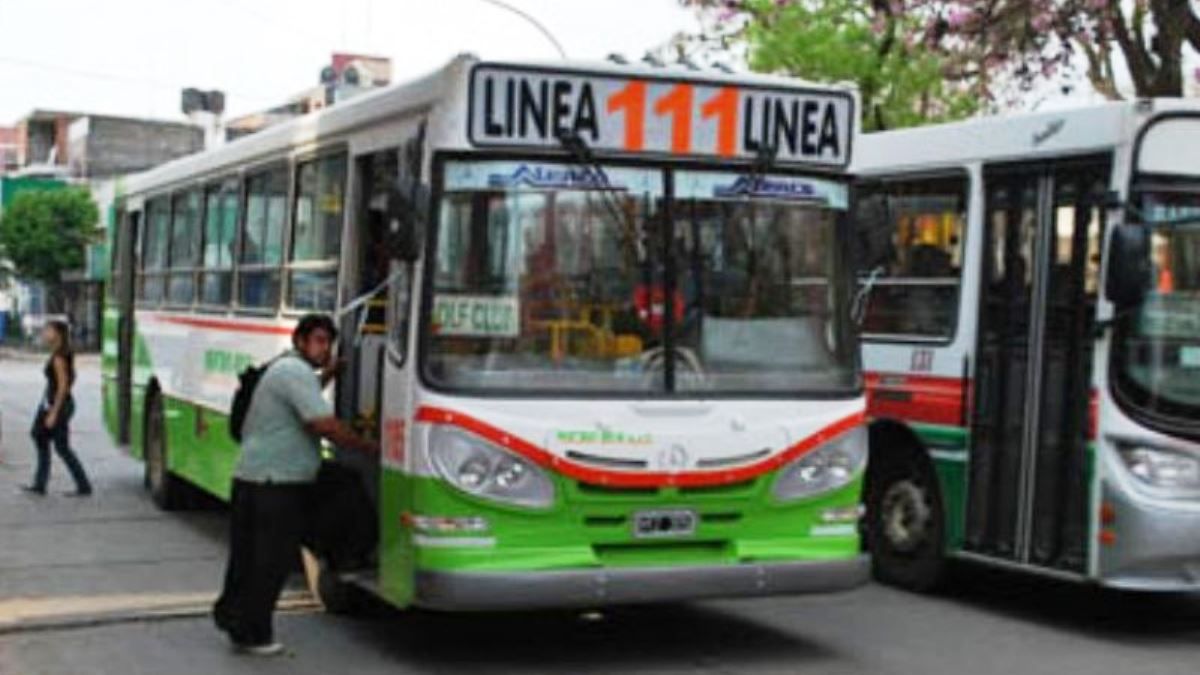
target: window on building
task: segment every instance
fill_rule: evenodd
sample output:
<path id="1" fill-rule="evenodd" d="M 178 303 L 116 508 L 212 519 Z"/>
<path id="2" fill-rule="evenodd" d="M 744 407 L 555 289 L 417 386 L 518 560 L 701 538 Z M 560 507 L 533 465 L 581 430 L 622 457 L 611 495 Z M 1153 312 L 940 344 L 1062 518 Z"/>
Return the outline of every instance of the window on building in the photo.
<path id="1" fill-rule="evenodd" d="M 862 318 L 862 334 L 927 339 L 946 339 L 953 335 L 957 320 L 968 190 L 968 179 L 964 176 L 872 182 L 860 186 L 856 210 L 859 288 L 855 308 Z"/>
<path id="2" fill-rule="evenodd" d="M 344 212 L 347 168 L 346 155 L 339 153 L 318 158 L 298 165 L 296 175 L 296 187 L 294 209 L 294 229 L 288 266 L 288 306 L 295 309 L 314 310 L 332 310 L 336 303 L 338 262 Z"/>
<path id="3" fill-rule="evenodd" d="M 200 301 L 203 305 L 217 307 L 227 306 L 232 301 L 232 272 L 235 258 L 236 238 L 240 212 L 239 184 L 237 179 L 231 178 L 208 187 L 205 192 L 205 211 L 204 243 L 200 289 Z"/>
<path id="4" fill-rule="evenodd" d="M 167 300 L 169 304 L 179 306 L 190 306 L 195 298 L 196 276 L 199 264 L 203 231 L 200 225 L 202 203 L 201 192 L 198 188 L 176 195 L 172 202 L 172 219 L 170 243 L 170 269 Z"/>
<path id="5" fill-rule="evenodd" d="M 246 191 L 244 229 L 242 234 L 238 281 L 238 302 L 241 307 L 262 310 L 272 310 L 278 306 L 280 295 L 280 265 L 282 261 L 283 237 L 287 216 L 287 190 L 288 174 L 286 166 L 280 166 L 251 176 L 246 181 Z"/>
<path id="6" fill-rule="evenodd" d="M 171 219 L 170 201 L 168 197 L 164 196 L 149 200 L 146 205 L 146 217 L 142 250 L 142 273 L 139 279 L 138 290 L 138 299 L 147 304 L 158 304 L 164 299 L 166 278 L 165 272 L 167 268 Z"/>

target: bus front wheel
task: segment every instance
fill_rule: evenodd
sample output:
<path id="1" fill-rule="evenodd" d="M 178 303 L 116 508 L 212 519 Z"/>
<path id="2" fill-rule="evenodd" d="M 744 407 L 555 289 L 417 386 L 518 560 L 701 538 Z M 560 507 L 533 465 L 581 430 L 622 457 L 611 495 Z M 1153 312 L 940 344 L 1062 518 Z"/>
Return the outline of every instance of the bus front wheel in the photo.
<path id="1" fill-rule="evenodd" d="M 867 505 L 868 524 L 867 533 L 875 579 L 884 583 L 920 592 L 932 591 L 942 582 L 945 574 L 946 562 L 943 552 L 945 529 L 944 515 L 936 478 L 929 464 L 914 453 L 910 459 L 878 463 L 870 482 Z"/>
<path id="2" fill-rule="evenodd" d="M 185 487 L 180 479 L 172 474 L 169 469 L 165 422 L 161 395 L 154 391 L 150 396 L 146 404 L 146 424 L 144 434 L 144 482 L 155 504 L 160 508 L 168 511 L 182 509 L 185 505 Z"/>

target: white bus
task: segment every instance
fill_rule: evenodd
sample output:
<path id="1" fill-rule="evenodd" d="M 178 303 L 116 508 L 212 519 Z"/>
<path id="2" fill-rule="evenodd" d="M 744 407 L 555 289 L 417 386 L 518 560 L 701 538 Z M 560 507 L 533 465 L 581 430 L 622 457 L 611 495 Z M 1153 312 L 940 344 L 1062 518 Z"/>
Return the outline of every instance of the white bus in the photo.
<path id="1" fill-rule="evenodd" d="M 109 427 L 146 461 L 147 485 L 161 506 L 180 507 L 194 488 L 225 498 L 239 450 L 227 434 L 227 412 L 238 372 L 287 348 L 295 317 L 306 311 L 337 312 L 343 327 L 341 349 L 352 365 L 335 392 L 338 414 L 382 440 L 379 462 L 337 455 L 360 466 L 378 517 L 348 548 L 377 546 L 353 563 L 325 561 L 316 586 L 333 605 L 346 580 L 365 585 L 396 605 L 468 610 L 560 606 L 837 590 L 857 586 L 868 576 L 856 526 L 866 452 L 865 403 L 850 310 L 849 162 L 857 127 L 856 93 L 779 78 L 611 64 L 500 65 L 463 57 L 423 79 L 381 90 L 131 179 L 123 197 L 105 344 L 105 400 Z"/>
<path id="2" fill-rule="evenodd" d="M 877 577 L 902 585 L 925 589 L 937 583 L 949 558 L 964 559 L 1127 589 L 1200 589 L 1200 165 L 1190 149 L 1200 147 L 1200 106 L 1192 102 L 1148 100 L 867 135 L 861 143 L 857 166 L 862 175 L 856 210 L 860 255 L 859 309 L 867 383 L 872 467 L 868 479 L 868 528 Z"/>

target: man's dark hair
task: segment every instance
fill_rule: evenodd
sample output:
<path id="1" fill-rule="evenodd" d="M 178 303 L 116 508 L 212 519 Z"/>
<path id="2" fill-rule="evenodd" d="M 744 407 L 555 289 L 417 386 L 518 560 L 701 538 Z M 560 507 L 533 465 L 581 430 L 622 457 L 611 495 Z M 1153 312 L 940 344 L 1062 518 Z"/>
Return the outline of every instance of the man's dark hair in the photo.
<path id="1" fill-rule="evenodd" d="M 328 333 L 331 340 L 336 340 L 338 331 L 332 319 L 328 315 L 322 314 L 312 313 L 305 315 L 300 319 L 293 332 L 292 338 L 294 344 L 301 340 L 306 339 L 315 331 L 322 330 Z"/>

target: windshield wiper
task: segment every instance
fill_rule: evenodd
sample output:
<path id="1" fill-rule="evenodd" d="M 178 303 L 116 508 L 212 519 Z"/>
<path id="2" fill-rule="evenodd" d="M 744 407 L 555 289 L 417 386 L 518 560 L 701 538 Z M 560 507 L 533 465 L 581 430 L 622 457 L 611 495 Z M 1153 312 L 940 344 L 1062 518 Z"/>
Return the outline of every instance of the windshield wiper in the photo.
<path id="1" fill-rule="evenodd" d="M 576 164 L 597 175 L 607 189 L 596 190 L 599 194 L 598 199 L 608 215 L 630 241 L 636 243 L 640 240 L 636 232 L 632 232 L 631 224 L 622 212 L 621 207 L 613 198 L 611 185 L 606 172 L 594 155 L 584 139 L 577 133 L 573 131 L 565 131 L 558 134 L 558 139 L 561 146 L 569 153 Z"/>

